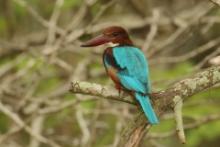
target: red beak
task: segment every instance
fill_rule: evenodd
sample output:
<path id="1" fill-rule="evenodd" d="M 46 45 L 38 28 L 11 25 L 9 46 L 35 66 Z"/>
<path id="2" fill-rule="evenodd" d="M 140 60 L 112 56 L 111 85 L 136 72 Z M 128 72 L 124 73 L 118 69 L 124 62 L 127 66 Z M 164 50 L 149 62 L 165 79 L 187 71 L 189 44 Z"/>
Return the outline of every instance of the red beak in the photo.
<path id="1" fill-rule="evenodd" d="M 96 37 L 90 40 L 89 40 L 81 45 L 81 47 L 92 47 L 104 44 L 110 42 L 110 39 L 107 37 L 103 35 L 100 35 Z"/>

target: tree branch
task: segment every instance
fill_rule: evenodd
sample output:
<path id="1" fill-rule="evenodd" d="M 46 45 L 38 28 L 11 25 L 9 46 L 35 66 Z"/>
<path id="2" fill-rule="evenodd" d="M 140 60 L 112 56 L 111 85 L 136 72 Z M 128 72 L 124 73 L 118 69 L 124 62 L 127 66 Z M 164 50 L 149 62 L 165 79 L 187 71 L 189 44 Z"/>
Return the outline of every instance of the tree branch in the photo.
<path id="1" fill-rule="evenodd" d="M 93 96 L 97 96 L 106 99 L 114 100 L 124 102 L 135 105 L 135 101 L 129 97 L 125 97 L 124 95 L 121 97 L 119 97 L 119 94 L 117 90 L 112 88 L 112 87 L 103 86 L 95 83 L 83 82 L 77 81 L 73 81 L 71 84 L 70 91 L 77 94 L 77 93 L 82 94 L 90 95 Z"/>
<path id="2" fill-rule="evenodd" d="M 218 6 L 220 7 L 220 0 L 209 0 Z"/>
<path id="3" fill-rule="evenodd" d="M 184 129 L 183 124 L 182 111 L 182 107 L 183 103 L 181 98 L 179 97 L 175 97 L 174 100 L 175 105 L 174 108 L 174 114 L 175 118 L 174 116 L 176 123 L 176 130 L 178 137 L 180 141 L 180 142 L 184 144 L 186 142 L 185 137 Z"/>
<path id="4" fill-rule="evenodd" d="M 213 122 L 219 120 L 220 120 L 220 114 L 211 114 L 211 115 L 197 119 L 192 123 L 191 123 L 184 125 L 184 130 L 191 130 L 202 126 L 208 123 Z M 159 139 L 166 138 L 172 136 L 176 134 L 176 130 L 170 130 L 172 131 L 164 132 L 165 133 L 160 132 L 156 133 L 152 133 L 148 134 L 147 138 L 152 139 L 152 138 L 155 139 Z"/>
<path id="5" fill-rule="evenodd" d="M 220 66 L 215 66 L 217 67 L 212 67 L 196 74 L 193 76 L 180 81 L 172 85 L 165 90 L 151 95 L 153 102 L 155 111 L 160 115 L 166 112 L 166 110 L 174 108 L 174 98 L 180 98 L 183 100 L 195 94 L 213 86 L 218 83 L 220 83 Z M 151 128 L 143 114 L 138 114 L 130 123 L 125 129 L 122 134 L 119 146 L 125 146 L 134 147 L 138 146 L 140 142 L 146 131 L 146 128 Z M 91 83 L 83 82 L 72 82 L 71 86 L 70 91 L 74 93 L 78 93 L 95 96 L 98 96 L 102 98 L 117 100 L 122 101 L 117 94 L 117 91 L 104 87 L 100 85 Z M 127 101 L 133 103 L 135 101 Z M 137 140 L 137 136 L 139 137 Z"/>

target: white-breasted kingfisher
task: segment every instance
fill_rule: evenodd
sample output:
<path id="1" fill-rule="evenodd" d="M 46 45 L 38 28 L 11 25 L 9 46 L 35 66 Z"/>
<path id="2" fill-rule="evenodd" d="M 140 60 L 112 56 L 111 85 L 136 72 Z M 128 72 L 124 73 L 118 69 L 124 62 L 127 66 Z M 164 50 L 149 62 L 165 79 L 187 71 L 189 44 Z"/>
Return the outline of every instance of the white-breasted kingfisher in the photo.
<path id="1" fill-rule="evenodd" d="M 109 47 L 104 51 L 103 58 L 103 62 L 107 73 L 111 78 L 114 81 L 116 89 L 118 89 L 120 94 L 120 90 L 129 91 L 134 96 L 139 103 L 143 110 L 145 115 L 147 118 L 150 124 L 158 124 L 159 121 L 155 113 L 151 104 L 149 96 L 150 90 L 150 86 L 149 71 L 148 64 L 143 52 L 139 48 L 135 47 L 129 37 L 128 33 L 124 28 L 117 26 L 112 26 L 105 29 L 104 30 L 101 35 L 94 38 L 86 42 L 81 45 L 83 47 L 93 47 L 104 44 L 109 43 L 114 45 L 113 47 Z"/>

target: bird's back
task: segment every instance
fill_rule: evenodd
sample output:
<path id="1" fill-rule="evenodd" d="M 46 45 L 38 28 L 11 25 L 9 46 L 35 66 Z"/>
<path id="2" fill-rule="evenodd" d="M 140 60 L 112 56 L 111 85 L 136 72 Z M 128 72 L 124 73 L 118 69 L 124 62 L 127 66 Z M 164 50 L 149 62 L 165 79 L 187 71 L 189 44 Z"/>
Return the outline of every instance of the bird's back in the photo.
<path id="1" fill-rule="evenodd" d="M 121 76 L 128 76 L 136 80 L 145 88 L 145 92 L 149 92 L 150 90 L 150 84 L 148 68 L 147 60 L 146 60 L 144 55 L 142 51 L 136 47 L 124 46 L 113 47 L 113 55 L 117 64 L 122 68 L 120 69 L 118 74 Z"/>

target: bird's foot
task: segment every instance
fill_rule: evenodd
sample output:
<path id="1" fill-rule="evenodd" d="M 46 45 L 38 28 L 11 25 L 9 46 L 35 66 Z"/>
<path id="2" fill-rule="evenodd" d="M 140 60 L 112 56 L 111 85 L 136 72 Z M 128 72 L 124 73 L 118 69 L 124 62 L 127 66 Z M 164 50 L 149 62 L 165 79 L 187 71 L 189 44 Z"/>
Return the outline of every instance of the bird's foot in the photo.
<path id="1" fill-rule="evenodd" d="M 164 93 L 158 92 L 152 92 L 147 94 L 150 96 L 148 97 L 152 98 L 156 98 L 160 96 L 162 96 L 160 95 Z"/>
<path id="2" fill-rule="evenodd" d="M 117 85 L 116 83 L 115 87 L 118 91 L 118 95 L 120 99 L 122 96 L 122 90 L 120 86 L 121 85 Z"/>
<path id="3" fill-rule="evenodd" d="M 120 99 L 122 96 L 122 94 L 121 89 L 118 89 L 118 94 Z"/>

